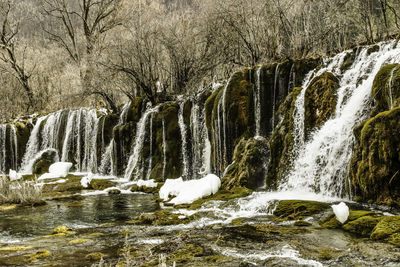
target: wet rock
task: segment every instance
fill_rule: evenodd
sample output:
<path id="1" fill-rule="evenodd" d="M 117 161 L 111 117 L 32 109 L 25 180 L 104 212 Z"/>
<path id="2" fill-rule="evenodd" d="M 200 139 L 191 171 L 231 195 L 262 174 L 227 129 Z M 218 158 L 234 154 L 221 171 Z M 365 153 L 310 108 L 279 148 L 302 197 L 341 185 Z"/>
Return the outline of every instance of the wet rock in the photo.
<path id="1" fill-rule="evenodd" d="M 278 183 L 285 175 L 290 168 L 290 158 L 294 144 L 293 127 L 294 122 L 293 119 L 293 113 L 295 105 L 295 101 L 303 88 L 296 87 L 286 98 L 283 104 L 281 104 L 276 115 L 280 118 L 280 123 L 278 124 L 273 132 L 269 142 L 270 146 L 270 158 L 266 178 L 266 187 L 275 189 Z"/>
<path id="2" fill-rule="evenodd" d="M 354 195 L 358 196 L 360 200 L 377 202 L 388 205 L 400 206 L 400 174 L 399 170 L 400 162 L 400 136 L 398 133 L 400 130 L 400 106 L 391 110 L 379 113 L 378 115 L 366 121 L 354 130 L 356 143 L 351 161 L 350 170 L 350 178 L 352 183 Z"/>
<path id="3" fill-rule="evenodd" d="M 108 194 L 113 195 L 121 194 L 121 191 L 118 189 L 112 189 L 108 191 Z"/>
<path id="4" fill-rule="evenodd" d="M 343 224 L 343 229 L 349 232 L 356 234 L 360 236 L 369 237 L 371 233 L 374 228 L 379 222 L 382 219 L 380 218 L 369 216 L 364 216 L 349 222 L 344 225 Z"/>
<path id="5" fill-rule="evenodd" d="M 400 105 L 400 64 L 390 64 L 382 67 L 377 74 L 374 79 L 372 90 L 372 95 L 375 101 L 375 105 L 371 115 L 374 116 L 378 113 L 385 111 L 397 106 Z"/>
<path id="6" fill-rule="evenodd" d="M 57 159 L 58 155 L 56 150 L 52 149 L 47 149 L 49 150 L 44 151 L 38 159 L 33 163 L 32 172 L 34 174 L 40 175 L 48 172 L 49 170 L 50 165 L 51 165 L 57 161 Z"/>
<path id="7" fill-rule="evenodd" d="M 371 238 L 376 240 L 380 240 L 388 238 L 392 235 L 400 232 L 400 216 L 386 216 L 376 225 L 371 234 Z"/>
<path id="8" fill-rule="evenodd" d="M 93 261 L 97 261 L 105 257 L 105 254 L 104 254 L 100 252 L 95 252 L 88 254 L 84 257 L 87 259 Z"/>
<path id="9" fill-rule="evenodd" d="M 305 119 L 304 123 L 306 138 L 309 134 L 314 128 L 319 127 L 325 122 L 334 114 L 336 106 L 337 100 L 337 91 L 339 87 L 339 80 L 332 73 L 326 72 L 313 79 L 306 90 L 305 95 Z"/>
<path id="10" fill-rule="evenodd" d="M 263 185 L 265 176 L 267 162 L 269 157 L 268 148 L 268 143 L 266 139 L 262 137 L 257 138 L 242 139 L 236 147 L 234 153 L 233 162 L 222 179 L 222 184 L 221 189 L 230 190 L 236 187 L 245 187 L 253 190 Z"/>
<path id="11" fill-rule="evenodd" d="M 315 214 L 319 213 L 331 207 L 328 204 L 320 202 L 315 201 L 295 200 L 281 200 L 274 211 L 274 215 L 279 217 L 293 220 L 294 219 L 299 219 Z"/>
<path id="12" fill-rule="evenodd" d="M 29 255 L 29 261 L 34 261 L 40 259 L 46 258 L 51 256 L 51 252 L 47 250 L 41 250 L 37 252 Z"/>

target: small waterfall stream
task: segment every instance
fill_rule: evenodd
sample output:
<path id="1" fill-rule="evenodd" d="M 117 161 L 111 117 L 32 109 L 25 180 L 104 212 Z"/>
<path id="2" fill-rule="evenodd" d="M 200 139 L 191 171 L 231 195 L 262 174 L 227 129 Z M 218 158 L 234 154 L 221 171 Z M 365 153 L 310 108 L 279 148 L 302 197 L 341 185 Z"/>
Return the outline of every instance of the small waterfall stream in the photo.
<path id="1" fill-rule="evenodd" d="M 124 178 L 127 180 L 133 179 L 134 180 L 141 178 L 142 173 L 140 171 L 144 169 L 139 167 L 138 165 L 146 135 L 146 127 L 149 117 L 154 113 L 158 112 L 159 106 L 151 108 L 148 103 L 146 110 L 142 116 L 137 124 L 137 127 L 134 146 L 132 147 L 131 154 L 128 161 L 128 165 L 125 172 Z"/>
<path id="2" fill-rule="evenodd" d="M 182 177 L 187 180 L 189 173 L 189 165 L 187 145 L 187 132 L 183 114 L 184 112 L 184 108 L 186 101 L 181 101 L 179 108 L 178 116 L 178 120 L 182 141 L 182 158 L 183 168 Z"/>
<path id="3" fill-rule="evenodd" d="M 6 170 L 6 144 L 7 146 L 6 140 L 7 126 L 6 124 L 2 124 L 1 126 L 0 124 L 0 153 L 1 157 L 0 164 L 0 170 L 3 172 L 7 171 Z"/>
<path id="4" fill-rule="evenodd" d="M 255 85 L 256 90 L 254 92 L 254 108 L 255 126 L 255 136 L 260 136 L 261 134 L 261 76 L 262 66 L 261 66 L 257 69 L 256 74 L 256 87 Z"/>
<path id="5" fill-rule="evenodd" d="M 99 170 L 100 173 L 103 174 L 115 176 L 117 175 L 116 167 L 118 158 L 117 157 L 117 145 L 114 138 L 112 138 L 110 142 L 106 147 L 104 152 L 102 155 Z M 117 124 L 114 128 L 124 124 L 127 122 L 127 118 L 130 106 L 131 106 L 131 102 L 127 102 L 123 107 L 120 114 L 118 123 Z M 102 133 L 103 143 L 104 145 L 104 127 L 105 121 L 103 121 L 102 128 L 103 128 Z"/>

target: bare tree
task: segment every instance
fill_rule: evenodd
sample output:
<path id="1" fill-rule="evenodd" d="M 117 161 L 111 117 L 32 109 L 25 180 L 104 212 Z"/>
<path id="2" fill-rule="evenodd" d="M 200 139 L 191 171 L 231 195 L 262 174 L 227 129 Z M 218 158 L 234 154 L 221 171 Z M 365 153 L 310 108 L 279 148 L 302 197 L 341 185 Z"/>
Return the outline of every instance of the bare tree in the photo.
<path id="1" fill-rule="evenodd" d="M 117 26 L 121 24 L 117 14 L 120 0 L 43 0 L 43 13 L 46 17 L 47 24 L 51 23 L 52 27 L 44 26 L 44 30 L 49 36 L 51 40 L 57 43 L 65 49 L 71 59 L 79 66 L 81 79 L 84 95 L 91 95 L 96 94 L 101 96 L 109 105 L 112 110 L 116 110 L 116 106 L 106 92 L 100 91 L 93 88 L 93 69 L 95 66 L 95 53 L 101 50 L 106 33 Z"/>
<path id="2" fill-rule="evenodd" d="M 0 60 L 8 67 L 2 70 L 12 74 L 18 81 L 24 90 L 26 95 L 28 99 L 28 104 L 26 107 L 26 111 L 28 111 L 35 108 L 35 97 L 32 89 L 30 85 L 31 71 L 26 69 L 25 62 L 26 59 L 25 54 L 25 49 L 18 52 L 16 49 L 17 36 L 19 32 L 20 27 L 18 22 L 14 21 L 10 18 L 10 14 L 12 7 L 11 1 L 3 1 L 0 6 L 1 21 L 0 38 Z"/>

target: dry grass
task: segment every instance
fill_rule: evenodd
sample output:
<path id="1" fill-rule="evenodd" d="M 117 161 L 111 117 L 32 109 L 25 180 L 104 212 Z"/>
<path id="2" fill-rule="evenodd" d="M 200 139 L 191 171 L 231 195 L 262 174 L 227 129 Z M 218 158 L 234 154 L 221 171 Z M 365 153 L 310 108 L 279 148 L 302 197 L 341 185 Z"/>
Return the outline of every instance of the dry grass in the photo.
<path id="1" fill-rule="evenodd" d="M 42 187 L 37 185 L 32 181 L 15 181 L 11 182 L 7 176 L 3 175 L 0 178 L 0 204 L 26 204 L 38 202 L 42 197 Z"/>

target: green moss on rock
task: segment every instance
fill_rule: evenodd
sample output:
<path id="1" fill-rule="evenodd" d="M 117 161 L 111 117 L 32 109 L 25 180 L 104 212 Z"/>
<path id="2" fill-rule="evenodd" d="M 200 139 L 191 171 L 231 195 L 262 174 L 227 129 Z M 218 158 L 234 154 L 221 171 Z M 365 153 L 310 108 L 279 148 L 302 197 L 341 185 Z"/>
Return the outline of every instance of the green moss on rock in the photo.
<path id="1" fill-rule="evenodd" d="M 267 188 L 276 188 L 278 182 L 285 174 L 290 167 L 290 158 L 294 144 L 293 129 L 293 113 L 295 105 L 295 101 L 303 88 L 296 87 L 286 98 L 283 104 L 278 109 L 277 116 L 281 118 L 281 122 L 277 126 L 273 132 L 269 142 L 270 148 L 270 160 L 268 165 L 268 169 L 266 177 L 266 182 Z"/>
<path id="2" fill-rule="evenodd" d="M 382 67 L 374 78 L 372 90 L 372 94 L 375 100 L 375 107 L 373 111 L 372 115 L 375 115 L 379 112 L 385 111 L 393 107 L 400 105 L 400 64 L 390 64 Z"/>
<path id="3" fill-rule="evenodd" d="M 400 232 L 400 216 L 384 216 L 380 221 L 375 227 L 372 232 L 371 234 L 371 238 L 376 240 L 380 240 L 388 238 L 392 235 Z"/>
<path id="4" fill-rule="evenodd" d="M 297 219 L 301 219 L 308 216 L 322 212 L 330 207 L 328 204 L 320 202 L 315 201 L 295 200 L 281 200 L 274 211 L 274 215 L 279 217 L 288 219 L 292 220 Z"/>
<path id="5" fill-rule="evenodd" d="M 305 93 L 305 120 L 304 124 L 306 136 L 316 127 L 320 127 L 323 123 L 329 119 L 335 111 L 337 100 L 337 90 L 339 87 L 339 81 L 333 74 L 329 72 L 325 72 L 312 80 Z"/>
<path id="6" fill-rule="evenodd" d="M 246 187 L 250 189 L 255 189 L 263 185 L 266 170 L 263 167 L 262 163 L 260 167 L 260 163 L 268 161 L 268 143 L 265 138 L 259 137 L 261 138 L 253 138 L 247 139 L 243 138 L 235 148 L 233 159 L 234 163 L 229 168 L 222 180 L 222 189 L 229 190 L 233 189 L 235 187 Z"/>
<path id="7" fill-rule="evenodd" d="M 382 219 L 377 217 L 369 216 L 364 216 L 349 222 L 343 225 L 343 229 L 347 231 L 358 235 L 363 236 L 369 237 L 371 233 L 374 228 L 379 222 Z"/>
<path id="8" fill-rule="evenodd" d="M 400 203 L 400 174 L 398 171 L 400 168 L 400 135 L 398 134 L 400 130 L 400 106 L 389 111 L 382 112 L 365 122 L 354 130 L 356 141 L 350 167 L 350 177 L 354 190 L 354 195 L 359 197 L 362 201 L 372 201 L 390 205 L 394 205 L 398 206 Z"/>

